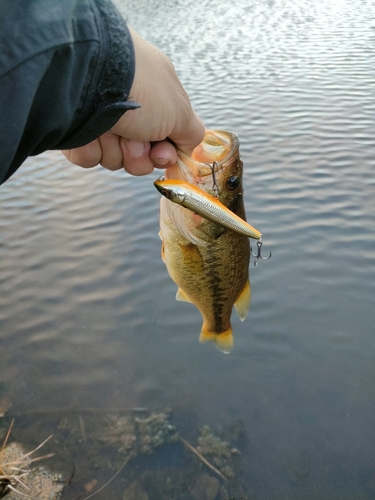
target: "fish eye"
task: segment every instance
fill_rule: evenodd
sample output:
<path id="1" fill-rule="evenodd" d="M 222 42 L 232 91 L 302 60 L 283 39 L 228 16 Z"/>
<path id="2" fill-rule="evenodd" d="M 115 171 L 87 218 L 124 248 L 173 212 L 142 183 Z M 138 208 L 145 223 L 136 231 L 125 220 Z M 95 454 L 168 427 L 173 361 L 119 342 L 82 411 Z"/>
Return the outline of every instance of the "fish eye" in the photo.
<path id="1" fill-rule="evenodd" d="M 232 191 L 236 189 L 240 185 L 241 179 L 240 177 L 236 176 L 232 176 L 228 178 L 225 184 L 225 186 L 228 190 Z"/>

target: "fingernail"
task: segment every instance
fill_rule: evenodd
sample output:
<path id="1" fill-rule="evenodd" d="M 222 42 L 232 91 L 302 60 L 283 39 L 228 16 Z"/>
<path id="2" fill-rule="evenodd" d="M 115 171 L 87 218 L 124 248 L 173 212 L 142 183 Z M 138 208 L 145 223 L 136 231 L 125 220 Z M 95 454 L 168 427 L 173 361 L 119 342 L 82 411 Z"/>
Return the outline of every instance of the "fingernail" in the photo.
<path id="1" fill-rule="evenodd" d="M 167 165 L 170 161 L 170 160 L 166 158 L 157 158 L 153 161 L 158 165 L 164 166 Z"/>
<path id="2" fill-rule="evenodd" d="M 145 143 L 143 142 L 130 140 L 126 142 L 126 146 L 130 154 L 133 158 L 138 158 L 142 156 L 145 150 Z"/>

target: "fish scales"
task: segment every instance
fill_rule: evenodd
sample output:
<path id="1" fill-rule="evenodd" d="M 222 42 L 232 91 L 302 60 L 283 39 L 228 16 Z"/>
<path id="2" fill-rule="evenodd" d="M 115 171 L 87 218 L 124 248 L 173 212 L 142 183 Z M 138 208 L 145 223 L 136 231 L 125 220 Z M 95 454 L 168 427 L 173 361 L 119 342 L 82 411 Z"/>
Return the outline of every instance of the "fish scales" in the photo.
<path id="1" fill-rule="evenodd" d="M 250 247 L 248 238 L 225 230 L 213 243 L 206 246 L 192 244 L 183 240 L 178 232 L 167 243 L 163 241 L 165 258 L 170 276 L 183 291 L 190 301 L 200 309 L 204 309 L 204 323 L 209 330 L 219 334 L 227 331 L 230 326 L 230 318 L 233 305 L 246 284 L 248 277 L 248 264 L 250 257 Z"/>
<path id="2" fill-rule="evenodd" d="M 248 239 L 244 237 L 239 238 L 235 237 L 228 230 L 219 238 L 222 240 L 202 249 L 202 259 L 206 264 L 207 276 L 209 284 L 210 295 L 212 302 L 212 308 L 213 316 L 210 321 L 214 324 L 215 332 L 221 333 L 227 331 L 230 326 L 230 317 L 233 305 L 238 297 L 238 291 L 243 289 L 247 280 L 246 266 L 238 266 L 238 261 L 243 259 L 250 252 Z"/>

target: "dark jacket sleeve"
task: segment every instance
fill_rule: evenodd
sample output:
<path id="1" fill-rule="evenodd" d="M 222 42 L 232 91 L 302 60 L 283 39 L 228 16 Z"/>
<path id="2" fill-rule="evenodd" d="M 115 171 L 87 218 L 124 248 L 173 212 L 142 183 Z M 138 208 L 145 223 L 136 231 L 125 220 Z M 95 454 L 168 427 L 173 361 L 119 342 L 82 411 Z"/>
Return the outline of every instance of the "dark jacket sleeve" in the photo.
<path id="1" fill-rule="evenodd" d="M 133 80 L 135 67 L 133 45 L 125 22 L 110 0 L 5 0 L 1 0 L 0 5 L 0 184 L 10 177 L 28 156 L 38 154 L 48 149 L 68 149 L 85 145 L 112 127 L 125 111 L 140 106 L 129 99 L 129 93 Z"/>

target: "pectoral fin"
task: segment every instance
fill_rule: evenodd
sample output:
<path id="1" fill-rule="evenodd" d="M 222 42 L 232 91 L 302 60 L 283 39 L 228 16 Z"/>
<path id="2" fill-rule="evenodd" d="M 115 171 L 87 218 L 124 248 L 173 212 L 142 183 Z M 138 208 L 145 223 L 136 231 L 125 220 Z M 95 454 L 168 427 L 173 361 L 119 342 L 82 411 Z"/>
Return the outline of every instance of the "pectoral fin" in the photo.
<path id="1" fill-rule="evenodd" d="M 161 256 L 162 260 L 166 265 L 165 250 L 164 243 L 162 240 L 161 249 Z"/>
<path id="2" fill-rule="evenodd" d="M 179 301 L 187 302 L 191 303 L 191 301 L 187 296 L 184 291 L 180 288 L 178 288 L 176 295 L 176 300 Z"/>
<path id="3" fill-rule="evenodd" d="M 251 293 L 251 289 L 249 280 L 247 280 L 247 282 L 240 295 L 234 305 L 235 305 L 236 311 L 241 321 L 244 321 L 248 313 L 250 307 Z"/>
<path id="4" fill-rule="evenodd" d="M 227 330 L 219 334 L 213 332 L 207 331 L 203 326 L 199 338 L 199 343 L 205 343 L 210 341 L 214 342 L 217 348 L 222 352 L 226 354 L 230 353 L 233 347 L 233 336 L 231 327 Z"/>

